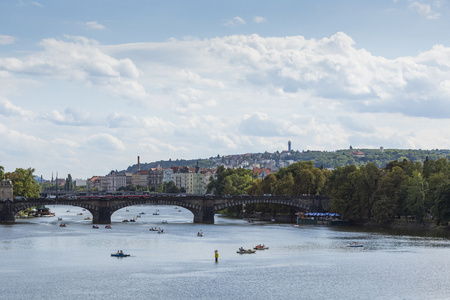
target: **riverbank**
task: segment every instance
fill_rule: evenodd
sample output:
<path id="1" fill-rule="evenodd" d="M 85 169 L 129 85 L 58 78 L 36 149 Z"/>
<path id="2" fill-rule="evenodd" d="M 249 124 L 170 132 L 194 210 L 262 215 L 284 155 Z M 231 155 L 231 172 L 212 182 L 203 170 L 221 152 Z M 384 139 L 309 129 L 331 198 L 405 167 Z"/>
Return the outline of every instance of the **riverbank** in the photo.
<path id="1" fill-rule="evenodd" d="M 355 224 L 352 226 L 365 230 L 373 230 L 386 232 L 387 231 L 392 231 L 398 234 L 427 236 L 440 237 L 450 238 L 450 226 L 438 226 L 430 220 L 428 220 L 423 223 L 419 223 L 402 219 L 395 219 L 394 221 L 387 223 L 379 223 L 375 221 L 368 221 L 361 223 Z"/>

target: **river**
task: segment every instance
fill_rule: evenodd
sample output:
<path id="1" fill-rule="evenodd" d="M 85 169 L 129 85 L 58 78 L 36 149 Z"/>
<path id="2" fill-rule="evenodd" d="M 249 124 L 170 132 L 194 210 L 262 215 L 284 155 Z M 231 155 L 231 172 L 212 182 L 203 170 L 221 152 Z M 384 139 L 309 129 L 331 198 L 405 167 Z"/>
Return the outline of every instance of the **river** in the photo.
<path id="1" fill-rule="evenodd" d="M 185 209 L 172 206 L 147 206 L 127 207 L 112 215 L 112 229 L 99 228 L 93 230 L 91 221 L 83 219 L 91 214 L 77 207 L 61 206 L 50 207 L 57 216 L 50 218 L 17 219 L 14 225 L 0 225 L 0 294 L 3 299 L 295 299 L 450 299 L 450 242 L 447 238 L 399 235 L 322 226 L 309 226 L 295 227 L 291 225 L 260 222 L 249 223 L 216 215 L 214 224 L 193 224 L 193 214 Z M 251 254 L 236 254 L 238 247 L 250 248 L 263 242 L 270 249 Z M 118 249 L 132 256 L 124 258 L 110 257 Z M 166 230 L 165 235 L 149 231 L 149 227 L 160 227 Z M 363 248 L 350 248 L 346 245 L 354 241 L 364 244 Z M 219 250 L 219 262 L 214 262 L 214 250 Z M 58 217 L 62 218 L 67 227 L 60 227 Z M 121 222 L 139 216 L 136 222 Z M 205 236 L 197 237 L 198 230 L 203 230 Z M 159 215 L 152 214 L 159 209 Z M 161 224 L 166 219 L 169 224 Z"/>

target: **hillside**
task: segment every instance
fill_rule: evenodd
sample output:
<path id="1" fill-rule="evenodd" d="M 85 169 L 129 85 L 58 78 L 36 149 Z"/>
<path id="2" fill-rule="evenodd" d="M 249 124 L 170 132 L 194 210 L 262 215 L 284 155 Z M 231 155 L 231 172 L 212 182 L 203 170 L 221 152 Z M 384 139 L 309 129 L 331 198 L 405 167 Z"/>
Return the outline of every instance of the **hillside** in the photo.
<path id="1" fill-rule="evenodd" d="M 195 167 L 198 163 L 201 168 L 214 168 L 222 164 L 236 167 L 258 165 L 265 168 L 269 165 L 275 165 L 277 169 L 287 161 L 313 161 L 315 167 L 320 167 L 332 169 L 339 166 L 354 165 L 360 166 L 369 163 L 374 163 L 381 169 L 388 163 L 396 160 L 401 161 L 405 159 L 415 162 L 424 162 L 428 156 L 428 160 L 437 160 L 441 158 L 450 159 L 450 150 L 446 149 L 423 150 L 387 149 L 382 150 L 378 149 L 344 149 L 333 151 L 313 151 L 309 150 L 303 151 L 292 151 L 288 154 L 279 152 L 271 153 L 266 152 L 262 153 L 252 153 L 213 157 L 206 159 L 194 159 L 188 160 L 182 159 L 145 163 L 141 163 L 140 169 L 145 170 L 157 167 L 167 168 L 175 166 L 182 166 Z M 127 167 L 126 172 L 137 172 L 137 164 Z M 354 155 L 355 151 L 361 151 L 363 155 Z"/>

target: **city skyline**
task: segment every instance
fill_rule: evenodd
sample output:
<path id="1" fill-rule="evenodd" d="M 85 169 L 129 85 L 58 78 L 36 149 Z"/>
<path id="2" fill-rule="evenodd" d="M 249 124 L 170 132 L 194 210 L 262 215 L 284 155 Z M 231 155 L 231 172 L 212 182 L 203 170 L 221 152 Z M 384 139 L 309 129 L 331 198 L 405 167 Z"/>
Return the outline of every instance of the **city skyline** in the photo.
<path id="1" fill-rule="evenodd" d="M 142 162 L 175 159 L 191 159 L 246 153 L 287 151 L 287 140 L 292 141 L 292 150 L 333 150 L 353 148 L 448 149 L 450 142 L 448 93 L 450 89 L 450 38 L 446 31 L 450 24 L 449 1 L 325 1 L 315 2 L 288 0 L 276 2 L 270 1 L 132 1 L 33 1 L 20 0 L 0 2 L 0 164 L 8 172 L 20 168 L 36 168 L 35 174 L 49 178 L 54 170 L 80 178 L 107 173 L 113 168 L 126 169 L 140 155 Z"/>

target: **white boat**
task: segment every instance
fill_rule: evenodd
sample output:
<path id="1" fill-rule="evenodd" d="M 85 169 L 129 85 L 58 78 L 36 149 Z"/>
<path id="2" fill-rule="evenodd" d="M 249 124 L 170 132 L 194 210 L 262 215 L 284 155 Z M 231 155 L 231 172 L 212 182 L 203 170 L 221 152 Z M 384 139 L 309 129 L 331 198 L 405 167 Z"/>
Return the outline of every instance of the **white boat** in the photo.
<path id="1" fill-rule="evenodd" d="M 200 230 L 197 234 L 197 236 L 203 236 L 204 234 L 202 230 Z"/>

